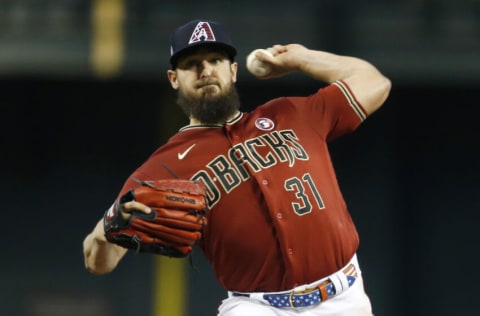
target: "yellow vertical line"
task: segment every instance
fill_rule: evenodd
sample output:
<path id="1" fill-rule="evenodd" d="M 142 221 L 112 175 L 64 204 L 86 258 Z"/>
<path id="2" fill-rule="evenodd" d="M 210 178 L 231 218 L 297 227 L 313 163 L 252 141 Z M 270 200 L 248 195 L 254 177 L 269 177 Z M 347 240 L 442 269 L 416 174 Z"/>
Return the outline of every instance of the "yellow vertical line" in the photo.
<path id="1" fill-rule="evenodd" d="M 187 300 L 186 283 L 187 277 L 186 260 L 182 259 L 175 259 L 163 256 L 155 256 L 153 304 L 153 316 L 184 316 L 185 314 Z"/>
<path id="2" fill-rule="evenodd" d="M 91 18 L 92 28 L 90 59 L 92 70 L 95 76 L 103 78 L 113 77 L 119 73 L 124 59 L 124 39 L 123 24 L 125 17 L 125 5 L 124 0 L 92 0 Z"/>
<path id="3" fill-rule="evenodd" d="M 154 267 L 154 274 L 152 282 L 153 292 L 152 316 L 185 316 L 188 312 L 188 290 L 188 280 L 190 268 L 188 259 L 178 259 L 161 256 L 155 256 Z M 161 90 L 159 91 L 160 99 L 156 109 L 159 112 L 155 114 L 158 118 L 158 122 L 157 141 L 161 143 L 167 141 L 169 136 L 177 131 L 184 123 L 178 123 L 186 119 L 179 107 L 165 106 L 161 106 L 167 104 L 175 104 L 175 95 L 170 93 L 171 86 L 164 85 L 159 87 Z"/>

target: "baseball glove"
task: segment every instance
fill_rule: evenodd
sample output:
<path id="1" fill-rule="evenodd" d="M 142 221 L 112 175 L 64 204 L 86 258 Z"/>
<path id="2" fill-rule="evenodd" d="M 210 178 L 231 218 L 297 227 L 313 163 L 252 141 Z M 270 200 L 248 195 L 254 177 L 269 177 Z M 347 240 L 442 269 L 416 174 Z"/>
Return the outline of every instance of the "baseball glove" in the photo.
<path id="1" fill-rule="evenodd" d="M 134 249 L 138 252 L 145 252 L 180 258 L 188 256 L 192 250 L 192 246 L 201 238 L 202 231 L 206 223 L 205 213 L 206 209 L 206 199 L 205 190 L 201 183 L 188 180 L 173 179 L 169 180 L 139 181 L 140 186 L 129 191 L 118 199 L 110 209 L 104 214 L 104 229 L 107 240 L 128 249 Z M 124 219 L 123 215 L 122 204 L 131 201 L 137 201 L 150 207 L 152 211 L 149 215 L 138 211 L 133 211 L 128 219 Z"/>

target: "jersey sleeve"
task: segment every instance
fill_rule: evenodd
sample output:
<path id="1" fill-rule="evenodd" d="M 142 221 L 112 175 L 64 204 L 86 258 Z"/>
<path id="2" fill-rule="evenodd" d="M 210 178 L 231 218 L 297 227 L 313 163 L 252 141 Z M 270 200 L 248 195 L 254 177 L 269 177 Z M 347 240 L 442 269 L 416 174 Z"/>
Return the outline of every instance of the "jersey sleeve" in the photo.
<path id="1" fill-rule="evenodd" d="M 353 131 L 368 117 L 366 112 L 356 99 L 347 84 L 342 81 L 338 81 L 320 89 L 314 94 L 306 98 L 301 98 L 293 97 L 289 99 L 295 107 L 303 107 L 298 111 L 303 117 L 303 121 L 307 123 L 311 126 L 328 141 L 330 141 L 338 137 Z"/>

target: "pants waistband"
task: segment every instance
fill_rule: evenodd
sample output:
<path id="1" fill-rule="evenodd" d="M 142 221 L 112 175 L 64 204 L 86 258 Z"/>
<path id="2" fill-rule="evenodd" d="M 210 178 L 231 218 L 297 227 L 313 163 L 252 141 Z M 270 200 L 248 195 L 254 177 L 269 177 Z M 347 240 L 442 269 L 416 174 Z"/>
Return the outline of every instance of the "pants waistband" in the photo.
<path id="1" fill-rule="evenodd" d="M 276 292 L 254 292 L 250 293 L 234 292 L 228 292 L 229 297 L 247 297 L 259 300 L 272 306 L 280 308 L 298 308 L 312 306 L 332 298 L 337 295 L 345 291 L 351 287 L 359 276 L 359 269 L 356 254 L 349 263 L 342 269 L 324 279 L 305 285 L 300 286 L 288 291 Z"/>

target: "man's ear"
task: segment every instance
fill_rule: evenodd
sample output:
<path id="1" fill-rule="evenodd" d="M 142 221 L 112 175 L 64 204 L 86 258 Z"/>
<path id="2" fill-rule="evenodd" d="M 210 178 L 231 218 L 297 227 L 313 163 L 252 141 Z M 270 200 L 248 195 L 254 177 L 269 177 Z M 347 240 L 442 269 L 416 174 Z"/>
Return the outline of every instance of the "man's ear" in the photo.
<path id="1" fill-rule="evenodd" d="M 167 73 L 168 80 L 169 80 L 171 85 L 173 89 L 178 90 L 179 86 L 177 79 L 177 74 L 175 70 L 168 70 Z"/>
<path id="2" fill-rule="evenodd" d="M 230 66 L 231 70 L 232 78 L 232 82 L 236 83 L 237 79 L 238 65 L 238 63 L 236 62 L 232 62 Z"/>

